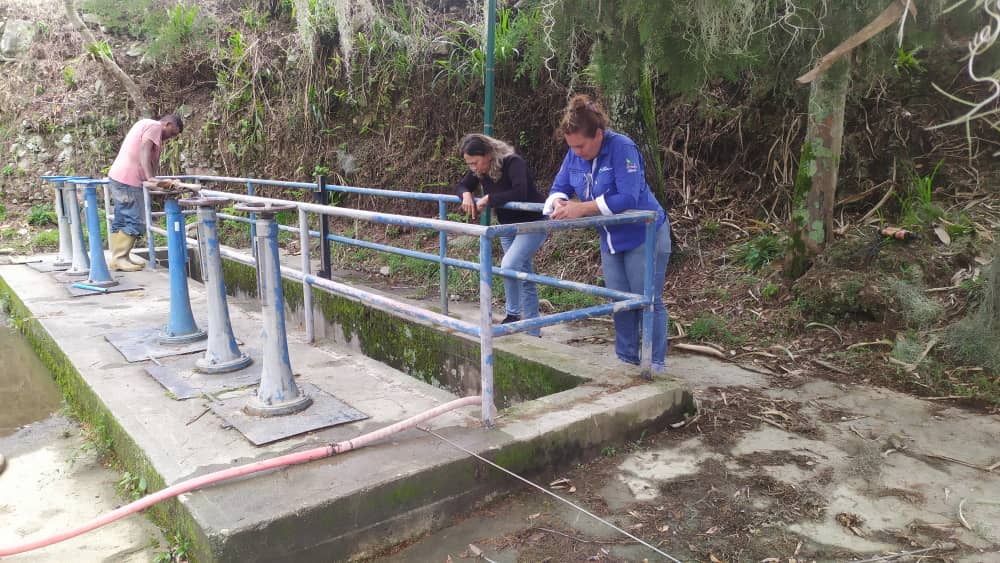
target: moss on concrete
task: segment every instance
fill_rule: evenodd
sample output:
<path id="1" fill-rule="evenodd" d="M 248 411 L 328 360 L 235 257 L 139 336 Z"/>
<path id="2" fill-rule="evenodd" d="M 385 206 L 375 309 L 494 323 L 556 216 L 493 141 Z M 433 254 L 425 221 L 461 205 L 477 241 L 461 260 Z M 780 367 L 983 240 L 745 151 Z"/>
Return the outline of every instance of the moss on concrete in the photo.
<path id="1" fill-rule="evenodd" d="M 26 338 L 61 390 L 72 415 L 91 431 L 100 448 L 106 449 L 113 458 L 113 463 L 121 469 L 146 479 L 150 492 L 164 489 L 167 485 L 142 450 L 121 426 L 107 407 L 94 392 L 76 368 L 59 347 L 41 323 L 0 276 L 0 301 L 20 333 Z M 145 511 L 150 518 L 170 536 L 191 539 L 194 551 L 191 555 L 192 561 L 209 561 L 213 559 L 207 545 L 192 517 L 176 498 L 153 505 Z"/>
<path id="2" fill-rule="evenodd" d="M 314 287 L 312 296 L 314 307 L 321 312 L 327 323 L 340 327 L 347 344 L 357 347 L 367 356 L 382 362 L 423 381 L 458 394 L 478 393 L 480 354 L 477 342 L 370 308 L 363 303 L 344 298 Z M 571 389 L 582 382 L 581 378 L 497 349 L 494 356 L 494 389 L 497 406 L 503 408 L 515 403 Z M 246 265 L 224 259 L 223 270 L 227 290 L 234 295 L 243 294 L 256 295 L 257 287 L 255 270 Z M 304 301 L 302 283 L 284 278 L 283 291 L 286 307 L 292 311 L 301 310 Z"/>

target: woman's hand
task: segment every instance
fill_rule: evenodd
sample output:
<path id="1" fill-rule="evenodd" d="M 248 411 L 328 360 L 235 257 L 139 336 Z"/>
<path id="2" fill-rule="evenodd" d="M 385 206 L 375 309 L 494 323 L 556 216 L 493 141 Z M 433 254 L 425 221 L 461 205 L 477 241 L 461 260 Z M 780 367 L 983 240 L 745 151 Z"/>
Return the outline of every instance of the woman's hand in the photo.
<path id="1" fill-rule="evenodd" d="M 488 204 L 489 195 L 484 195 L 484 197 L 480 198 L 476 205 L 477 210 L 481 213 L 487 206 Z"/>
<path id="2" fill-rule="evenodd" d="M 550 217 L 553 219 L 573 219 L 593 214 L 588 212 L 589 211 L 587 203 L 581 202 L 576 202 L 560 199 L 553 202 L 553 211 Z"/>
<path id="3" fill-rule="evenodd" d="M 469 216 L 474 220 L 477 216 L 477 206 L 470 192 L 463 193 L 461 207 L 464 213 Z"/>

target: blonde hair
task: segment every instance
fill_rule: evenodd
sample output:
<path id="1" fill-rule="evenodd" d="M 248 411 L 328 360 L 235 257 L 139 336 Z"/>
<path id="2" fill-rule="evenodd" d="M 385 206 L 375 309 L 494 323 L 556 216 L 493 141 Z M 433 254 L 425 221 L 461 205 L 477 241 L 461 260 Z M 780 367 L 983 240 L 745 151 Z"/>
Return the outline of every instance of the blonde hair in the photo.
<path id="1" fill-rule="evenodd" d="M 484 134 L 472 133 L 464 136 L 459 143 L 460 155 L 485 156 L 491 159 L 489 169 L 485 175 L 495 182 L 501 180 L 503 160 L 515 153 L 514 148 L 508 143 Z"/>

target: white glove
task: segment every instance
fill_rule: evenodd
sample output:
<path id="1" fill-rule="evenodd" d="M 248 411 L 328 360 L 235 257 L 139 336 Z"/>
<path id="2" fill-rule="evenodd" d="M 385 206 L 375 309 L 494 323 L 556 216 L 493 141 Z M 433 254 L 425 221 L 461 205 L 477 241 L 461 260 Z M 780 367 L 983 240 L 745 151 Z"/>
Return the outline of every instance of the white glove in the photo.
<path id="1" fill-rule="evenodd" d="M 568 200 L 569 198 L 566 194 L 559 192 L 554 192 L 549 195 L 545 202 L 542 213 L 547 216 L 551 215 L 554 210 L 554 204 L 556 200 Z"/>

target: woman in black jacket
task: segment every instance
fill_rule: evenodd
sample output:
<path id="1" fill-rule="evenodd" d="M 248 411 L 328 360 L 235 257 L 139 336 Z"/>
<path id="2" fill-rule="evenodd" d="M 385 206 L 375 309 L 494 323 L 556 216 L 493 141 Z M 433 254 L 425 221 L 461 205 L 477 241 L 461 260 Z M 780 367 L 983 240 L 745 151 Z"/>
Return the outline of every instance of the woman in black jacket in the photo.
<path id="1" fill-rule="evenodd" d="M 544 216 L 539 212 L 501 209 L 507 202 L 527 202 L 542 203 L 546 200 L 536 189 L 533 176 L 524 159 L 515 153 L 512 145 L 483 134 L 468 134 L 459 142 L 460 153 L 470 169 L 457 185 L 457 193 L 462 199 L 462 209 L 473 218 L 487 207 L 493 208 L 499 223 L 504 224 L 544 220 Z M 547 233 L 524 233 L 515 235 L 499 237 L 504 253 L 501 263 L 502 268 L 534 274 L 532 261 L 535 253 L 547 238 Z M 506 316 L 503 323 L 538 317 L 538 297 L 535 283 L 511 278 L 503 277 L 506 299 Z M 476 202 L 471 195 L 481 185 L 485 195 Z M 540 336 L 540 329 L 535 329 L 527 333 L 534 336 Z"/>

